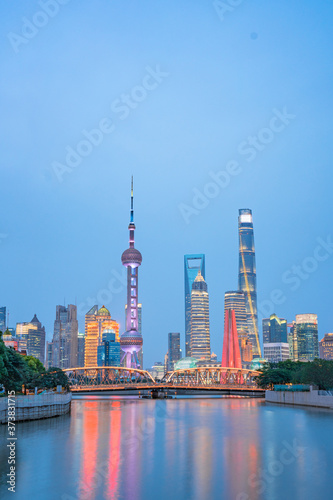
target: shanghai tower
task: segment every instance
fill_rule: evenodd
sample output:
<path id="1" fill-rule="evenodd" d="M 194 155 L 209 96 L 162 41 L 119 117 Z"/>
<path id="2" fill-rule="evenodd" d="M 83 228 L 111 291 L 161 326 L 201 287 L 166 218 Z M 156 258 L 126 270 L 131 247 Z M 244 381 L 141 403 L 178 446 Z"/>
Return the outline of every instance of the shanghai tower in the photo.
<path id="1" fill-rule="evenodd" d="M 252 344 L 253 357 L 261 357 L 261 351 L 259 339 L 258 325 L 257 308 L 256 273 L 255 253 L 253 227 L 252 211 L 249 209 L 240 209 L 238 221 L 239 231 L 239 290 L 243 292 L 245 296 L 245 300 L 249 339 Z"/>
<path id="2" fill-rule="evenodd" d="M 126 320 L 126 331 L 121 335 L 120 340 L 121 348 L 123 352 L 121 363 L 126 357 L 126 368 L 141 368 L 138 358 L 138 353 L 142 348 L 143 343 L 142 336 L 138 331 L 138 269 L 142 262 L 142 256 L 140 252 L 134 248 L 134 234 L 135 230 L 133 202 L 133 176 L 131 183 L 131 199 L 130 222 L 128 227 L 129 231 L 129 248 L 123 252 L 121 259 L 123 265 L 127 267 L 127 297 Z"/>

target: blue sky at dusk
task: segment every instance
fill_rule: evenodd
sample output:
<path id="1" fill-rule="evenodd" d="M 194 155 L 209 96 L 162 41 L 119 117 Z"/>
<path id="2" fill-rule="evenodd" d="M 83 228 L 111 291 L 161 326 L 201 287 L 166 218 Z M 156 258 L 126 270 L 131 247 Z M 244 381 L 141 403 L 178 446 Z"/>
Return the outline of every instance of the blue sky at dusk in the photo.
<path id="1" fill-rule="evenodd" d="M 120 262 L 121 253 L 127 248 L 130 201 L 130 176 L 134 175 L 136 246 L 144 257 L 139 273 L 139 296 L 143 309 L 144 367 L 162 359 L 167 350 L 167 332 L 180 331 L 184 350 L 184 282 L 183 259 L 184 253 L 206 253 L 206 278 L 210 295 L 211 347 L 221 360 L 222 347 L 224 291 L 238 288 L 238 208 L 251 208 L 253 212 L 257 267 L 258 309 L 292 320 L 300 313 L 318 313 L 319 337 L 333 331 L 332 306 L 333 240 L 332 217 L 332 92 L 333 6 L 330 1 L 246 0 L 224 12 L 215 9 L 213 2 L 186 0 L 153 1 L 71 0 L 54 3 L 17 0 L 0 4 L 1 30 L 1 202 L 0 233 L 1 279 L 0 303 L 10 311 L 9 326 L 32 319 L 34 312 L 46 327 L 48 339 L 52 337 L 56 304 L 78 303 L 80 332 L 84 330 L 84 314 L 93 304 L 106 305 L 124 331 L 125 271 Z"/>

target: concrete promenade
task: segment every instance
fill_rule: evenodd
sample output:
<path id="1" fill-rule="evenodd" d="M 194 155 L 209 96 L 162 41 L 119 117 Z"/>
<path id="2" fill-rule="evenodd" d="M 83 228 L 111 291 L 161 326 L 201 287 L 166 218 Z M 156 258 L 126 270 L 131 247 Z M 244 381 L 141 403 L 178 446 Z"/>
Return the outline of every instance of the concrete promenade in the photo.
<path id="1" fill-rule="evenodd" d="M 68 413 L 70 410 L 72 397 L 72 393 L 66 393 L 64 394 L 44 394 L 29 396 L 20 395 L 15 397 L 1 397 L 0 402 L 0 422 L 3 424 L 8 422 L 8 407 L 10 404 L 10 412 L 13 412 L 12 407 L 15 406 L 15 422 L 47 418 L 62 415 Z"/>
<path id="2" fill-rule="evenodd" d="M 329 395 L 322 395 L 323 391 L 319 391 L 311 388 L 310 386 L 310 391 L 304 392 L 278 391 L 271 391 L 267 390 L 265 398 L 266 402 L 283 404 L 307 406 L 325 408 L 333 409 L 333 396 Z"/>

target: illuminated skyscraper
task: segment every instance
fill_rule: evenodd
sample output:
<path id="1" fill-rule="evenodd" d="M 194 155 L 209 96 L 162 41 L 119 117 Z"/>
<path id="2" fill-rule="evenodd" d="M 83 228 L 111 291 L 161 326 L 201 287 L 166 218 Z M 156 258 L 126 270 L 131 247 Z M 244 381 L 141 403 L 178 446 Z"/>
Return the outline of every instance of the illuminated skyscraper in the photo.
<path id="1" fill-rule="evenodd" d="M 64 369 L 77 367 L 78 334 L 77 306 L 71 304 L 66 307 L 61 305 L 56 306 L 56 318 L 54 324 L 54 328 L 52 354 L 52 366 Z"/>
<path id="2" fill-rule="evenodd" d="M 207 289 L 207 285 L 199 269 L 197 276 L 192 284 L 191 301 L 191 344 L 190 342 L 191 357 L 197 359 L 210 359 L 211 356 L 210 341 L 209 310 L 209 297 Z"/>
<path id="3" fill-rule="evenodd" d="M 111 329 L 115 333 L 117 342 L 119 342 L 119 325 L 116 321 L 112 319 L 109 310 L 103 305 L 99 310 L 97 305 L 94 305 L 85 316 L 85 348 L 84 367 L 94 367 L 98 366 L 97 360 L 98 346 L 102 345 L 103 339 L 103 333 L 107 330 Z"/>
<path id="4" fill-rule="evenodd" d="M 261 350 L 259 338 L 257 311 L 256 273 L 255 254 L 253 227 L 252 211 L 249 209 L 240 209 L 238 221 L 239 225 L 239 290 L 244 292 L 247 317 L 248 321 L 249 338 L 252 344 L 253 354 L 254 357 L 261 357 Z"/>
<path id="5" fill-rule="evenodd" d="M 302 314 L 300 315 L 296 315 L 296 328 L 297 336 L 298 358 L 299 361 L 312 361 L 319 356 L 318 331 L 318 322 L 316 314 Z"/>
<path id="6" fill-rule="evenodd" d="M 333 333 L 326 333 L 324 337 L 319 343 L 319 354 L 321 359 L 332 360 L 333 360 Z"/>
<path id="7" fill-rule="evenodd" d="M 78 332 L 78 351 L 77 366 L 80 367 L 84 367 L 85 346 L 85 334 L 83 333 Z"/>
<path id="8" fill-rule="evenodd" d="M 287 334 L 287 322 L 284 318 L 280 318 L 275 314 L 271 314 L 270 318 L 266 318 L 262 320 L 263 325 L 264 343 L 285 343 L 288 341 Z"/>
<path id="9" fill-rule="evenodd" d="M 127 298 L 126 321 L 126 330 L 121 336 L 120 340 L 121 348 L 123 352 L 121 361 L 126 360 L 126 368 L 141 368 L 139 358 L 143 343 L 142 335 L 138 331 L 139 326 L 138 303 L 138 269 L 142 262 L 142 256 L 140 252 L 134 248 L 134 234 L 135 230 L 133 200 L 133 178 L 132 176 L 131 189 L 131 201 L 130 222 L 128 227 L 129 231 L 129 248 L 123 252 L 121 259 L 123 265 L 127 267 Z"/>
<path id="10" fill-rule="evenodd" d="M 191 354 L 191 347 L 190 349 L 191 341 L 191 299 L 192 285 L 198 273 L 199 269 L 204 280 L 205 278 L 205 254 L 190 254 L 184 256 L 184 267 L 185 289 L 185 356 L 190 358 Z"/>

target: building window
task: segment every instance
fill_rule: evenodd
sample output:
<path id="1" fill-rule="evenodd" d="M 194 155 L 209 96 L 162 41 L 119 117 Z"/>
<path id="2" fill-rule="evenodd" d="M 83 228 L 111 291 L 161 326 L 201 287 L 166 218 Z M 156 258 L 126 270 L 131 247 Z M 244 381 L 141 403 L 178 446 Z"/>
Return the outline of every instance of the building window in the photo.
<path id="1" fill-rule="evenodd" d="M 136 297 L 136 289 L 135 288 L 131 288 L 131 295 L 132 297 Z"/>
<path id="2" fill-rule="evenodd" d="M 131 301 L 131 305 L 132 307 L 136 307 L 136 299 L 132 298 Z"/>
<path id="3" fill-rule="evenodd" d="M 131 280 L 131 284 L 132 286 L 136 286 L 136 278 L 133 278 L 132 276 Z"/>

